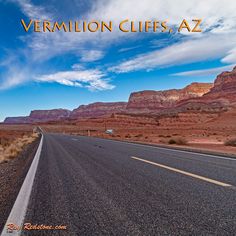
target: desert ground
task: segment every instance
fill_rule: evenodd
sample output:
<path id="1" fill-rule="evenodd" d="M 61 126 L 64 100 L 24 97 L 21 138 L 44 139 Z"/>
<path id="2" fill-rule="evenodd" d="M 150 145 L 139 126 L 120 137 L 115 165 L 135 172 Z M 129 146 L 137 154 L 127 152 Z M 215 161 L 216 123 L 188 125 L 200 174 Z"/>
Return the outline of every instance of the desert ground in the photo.
<path id="1" fill-rule="evenodd" d="M 26 146 L 30 144 L 37 139 L 38 135 L 34 130 L 34 126 L 28 125 L 0 125 L 0 163 L 2 162 L 6 162 L 10 159 L 14 158 L 15 157 L 22 152 L 25 147 Z"/>
<path id="2" fill-rule="evenodd" d="M 236 154 L 235 140 L 236 138 L 236 108 L 223 113 L 202 113 L 192 112 L 180 113 L 174 117 L 139 115 L 130 115 L 114 114 L 109 117 L 84 119 L 72 121 L 52 122 L 30 125 L 12 125 L 0 124 L 0 157 L 1 161 L 5 161 L 18 155 L 25 146 L 33 142 L 38 136 L 34 131 L 37 126 L 40 126 L 44 131 L 49 132 L 63 133 L 77 135 L 85 135 L 104 138 L 160 145 L 175 147 L 182 147 L 186 149 L 195 149 L 210 152 L 217 152 L 225 154 Z M 105 130 L 112 130 L 112 134 L 107 134 Z"/>
<path id="3" fill-rule="evenodd" d="M 109 118 L 82 119 L 74 122 L 64 122 L 60 124 L 56 123 L 46 124 L 42 124 L 41 127 L 48 132 L 56 132 L 77 135 L 84 135 L 128 141 L 171 146 L 172 147 L 183 147 L 189 149 L 195 149 L 230 154 L 236 154 L 235 140 L 236 136 L 236 109 L 221 113 L 202 113 L 200 116 L 199 113 L 181 113 L 174 117 L 162 117 L 140 116 L 114 115 Z M 105 130 L 113 130 L 113 134 L 106 134 Z"/>

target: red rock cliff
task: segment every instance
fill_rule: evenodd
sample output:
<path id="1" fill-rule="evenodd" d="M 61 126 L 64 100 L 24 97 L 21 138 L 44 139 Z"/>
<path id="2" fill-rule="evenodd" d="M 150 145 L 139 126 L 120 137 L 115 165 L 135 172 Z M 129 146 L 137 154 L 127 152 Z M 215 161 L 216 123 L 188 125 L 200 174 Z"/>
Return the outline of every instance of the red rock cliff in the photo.
<path id="1" fill-rule="evenodd" d="M 234 69 L 230 72 L 224 72 L 218 75 L 214 83 L 214 85 L 212 89 L 204 96 L 206 97 L 212 96 L 219 97 L 226 97 L 231 100 L 236 100 L 235 93 L 236 95 L 236 67 L 234 67 Z"/>
<path id="2" fill-rule="evenodd" d="M 146 91 L 136 92 L 131 94 L 129 100 L 127 107 L 127 111 L 134 112 L 139 112 L 137 113 L 143 112 L 156 111 L 168 108 L 174 107 L 178 101 L 204 96 L 203 95 L 208 92 L 209 92 L 213 85 L 214 84 L 208 83 L 193 83 L 189 85 L 182 89 L 175 89 L 163 91 Z"/>
<path id="3" fill-rule="evenodd" d="M 69 117 L 71 111 L 64 109 L 53 109 L 51 110 L 35 110 L 31 111 L 30 115 L 29 117 L 34 121 L 38 121 L 42 122 L 47 121 L 61 120 Z"/>
<path id="4" fill-rule="evenodd" d="M 178 108 L 183 110 L 185 108 L 188 110 L 208 111 L 213 112 L 219 112 L 228 110 L 231 107 L 235 107 L 236 105 L 236 66 L 232 71 L 228 72 L 224 72 L 218 75 L 212 87 L 209 92 L 198 98 L 190 99 L 178 102 L 177 107 L 178 105 Z"/>
<path id="5" fill-rule="evenodd" d="M 105 116 L 109 116 L 113 113 L 117 113 L 124 112 L 126 108 L 127 103 L 125 102 L 96 102 L 98 103 L 94 103 L 87 105 L 82 105 L 72 111 L 70 118 L 74 119 L 79 118 L 91 118 Z"/>

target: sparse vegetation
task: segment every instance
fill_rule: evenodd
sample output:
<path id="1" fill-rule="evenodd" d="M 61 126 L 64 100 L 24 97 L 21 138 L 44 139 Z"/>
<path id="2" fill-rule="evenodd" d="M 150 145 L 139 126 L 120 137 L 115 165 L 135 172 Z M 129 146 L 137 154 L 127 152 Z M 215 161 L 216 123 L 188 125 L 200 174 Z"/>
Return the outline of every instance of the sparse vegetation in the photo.
<path id="1" fill-rule="evenodd" d="M 23 137 L 15 138 L 17 139 L 12 139 L 1 137 L 0 140 L 0 163 L 6 161 L 15 157 L 22 151 L 25 146 L 33 142 L 38 136 L 39 135 L 35 133 L 31 135 L 23 135 Z"/>
<path id="2" fill-rule="evenodd" d="M 9 146 L 10 142 L 10 139 L 6 137 L 0 137 L 0 145 L 3 149 L 4 148 L 7 146 Z"/>
<path id="3" fill-rule="evenodd" d="M 171 145 L 173 144 L 180 145 L 187 145 L 187 140 L 183 138 L 171 138 L 170 140 L 169 138 L 168 144 L 172 144 Z"/>
<path id="4" fill-rule="evenodd" d="M 236 147 L 236 138 L 232 139 L 230 139 L 225 142 L 225 146 L 231 146 Z"/>
<path id="5" fill-rule="evenodd" d="M 165 139 L 160 139 L 159 142 L 165 144 L 167 143 L 167 140 Z"/>

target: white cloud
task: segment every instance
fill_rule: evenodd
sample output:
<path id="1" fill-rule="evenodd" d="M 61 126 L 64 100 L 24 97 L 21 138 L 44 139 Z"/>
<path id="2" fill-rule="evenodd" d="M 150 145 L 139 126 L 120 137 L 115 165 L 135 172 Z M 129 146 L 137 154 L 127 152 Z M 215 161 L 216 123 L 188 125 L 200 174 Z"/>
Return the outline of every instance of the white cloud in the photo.
<path id="1" fill-rule="evenodd" d="M 180 0 L 176 1 L 170 0 L 162 1 L 164 0 L 148 0 L 144 1 L 130 0 L 129 1 L 123 0 L 106 0 L 98 1 L 94 7 L 94 11 L 92 13 L 94 17 L 100 17 L 105 20 L 112 20 L 118 22 L 122 19 L 143 20 L 153 20 L 151 19 L 166 20 L 172 25 L 176 25 L 180 23 L 184 17 L 186 19 L 191 19 L 196 17 L 200 17 L 203 19 L 204 29 L 211 29 L 217 25 L 217 31 L 215 27 L 213 31 L 221 32 L 222 29 L 226 30 L 226 29 L 230 30 L 234 29 L 235 25 L 235 12 L 236 2 L 233 0 L 228 0 L 227 3 L 221 0 L 210 0 L 206 1 L 190 0 L 192 1 L 184 0 Z"/>
<path id="2" fill-rule="evenodd" d="M 101 16 L 106 20 L 110 19 L 117 22 L 125 18 L 131 19 L 136 21 L 141 20 L 151 20 L 155 19 L 162 20 L 167 20 L 169 24 L 178 27 L 183 18 L 190 21 L 194 18 L 202 18 L 202 34 L 184 34 L 184 37 L 177 43 L 171 46 L 164 44 L 165 48 L 143 54 L 137 55 L 133 58 L 122 61 L 118 66 L 114 66 L 111 70 L 120 73 L 141 70 L 148 70 L 161 67 L 166 67 L 176 65 L 187 64 L 200 61 L 215 59 L 221 59 L 225 63 L 236 63 L 236 50 L 234 49 L 236 42 L 236 30 L 235 26 L 236 18 L 236 2 L 232 0 L 225 2 L 221 0 L 215 0 L 201 1 L 195 0 L 189 1 L 185 0 L 175 1 L 168 0 L 164 1 L 160 0 L 151 0 L 141 1 L 131 0 L 127 1 L 121 0 L 109 0 L 105 5 L 104 1 L 100 2 L 94 12 L 95 16 Z"/>
<path id="3" fill-rule="evenodd" d="M 138 45 L 138 46 L 123 48 L 119 49 L 118 52 L 121 53 L 131 51 L 137 49 L 141 47 L 141 45 Z"/>
<path id="4" fill-rule="evenodd" d="M 186 71 L 173 74 L 171 75 L 176 76 L 206 76 L 220 73 L 224 71 L 231 71 L 234 67 L 236 65 L 229 65 L 227 66 L 219 67 L 207 69 L 198 70 Z"/>
<path id="5" fill-rule="evenodd" d="M 97 61 L 103 58 L 104 57 L 104 53 L 103 51 L 95 50 L 84 50 L 82 53 L 81 61 L 84 62 L 90 62 Z"/>
<path id="6" fill-rule="evenodd" d="M 95 69 L 93 70 L 84 70 L 64 71 L 51 74 L 48 74 L 36 77 L 36 81 L 43 82 L 54 82 L 68 86 L 85 87 L 91 90 L 107 90 L 112 89 L 115 87 L 109 83 L 109 79 L 106 78 L 106 74 L 105 74 L 99 70 Z"/>
<path id="7" fill-rule="evenodd" d="M 159 50 L 155 50 L 150 52 L 139 55 L 129 60 L 123 62 L 116 66 L 111 67 L 110 70 L 114 72 L 121 73 L 140 70 L 151 70 L 149 69 L 168 67 L 177 65 L 186 64 L 218 58 L 224 57 L 229 52 L 233 53 L 230 49 L 236 44 L 236 35 L 220 35 L 216 37 L 213 35 L 209 35 L 206 37 L 202 37 L 198 39 L 191 39 L 183 42 L 177 43 L 165 48 Z"/>
<path id="8" fill-rule="evenodd" d="M 221 61 L 224 63 L 236 63 L 236 47 L 232 49 L 231 49 L 224 58 L 223 57 Z M 235 43 L 236 45 L 236 42 Z"/>
<path id="9" fill-rule="evenodd" d="M 235 0 L 228 0 L 227 2 L 220 0 L 211 0 L 205 1 L 191 0 L 193 1 L 183 0 L 176 1 L 168 0 L 148 0 L 144 1 L 130 0 L 100 0 L 93 2 L 90 12 L 83 15 L 77 16 L 77 20 L 84 20 L 95 19 L 107 21 L 112 21 L 116 23 L 124 19 L 137 20 L 167 20 L 169 24 L 177 27 L 184 17 L 189 20 L 199 17 L 203 19 L 202 27 L 205 31 L 200 34 L 183 34 L 179 42 L 172 45 L 163 44 L 164 48 L 138 55 L 121 62 L 110 70 L 118 73 L 139 70 L 148 70 L 157 68 L 190 63 L 214 59 L 220 59 L 224 63 L 236 63 L 236 31 L 235 27 L 236 17 L 236 4 Z M 28 33 L 23 38 L 26 47 L 22 51 L 16 50 L 16 54 L 19 54 L 18 62 L 20 57 L 25 57 L 26 77 L 22 71 L 21 76 L 17 77 L 20 70 L 18 69 L 11 70 L 9 64 L 4 84 L 8 86 L 23 83 L 29 80 L 28 74 L 32 73 L 31 80 L 41 71 L 34 72 L 35 65 L 39 67 L 49 59 L 55 57 L 68 53 L 79 55 L 84 62 L 99 61 L 106 54 L 106 49 L 113 45 L 123 45 L 123 42 L 131 41 L 133 39 L 137 41 L 140 37 L 145 37 L 145 33 L 143 34 L 122 33 L 117 30 L 111 33 L 65 33 L 61 32 L 55 33 Z M 35 5 L 31 0 L 8 0 L 17 3 L 21 10 L 27 18 L 40 19 L 60 19 L 60 12 L 55 15 L 56 11 L 52 13 L 48 11 L 46 5 Z M 106 87 L 107 82 L 100 78 L 100 80 L 95 80 L 88 85 L 94 87 Z M 77 86 L 83 86 L 79 80 L 65 78 L 64 84 L 68 83 Z M 17 68 L 22 68 L 19 61 Z M 174 39 L 180 35 L 173 34 Z M 10 78 L 14 78 L 13 82 L 9 82 Z M 112 60 L 110 63 L 116 64 Z M 77 71 L 81 71 L 81 67 Z"/>
<path id="10" fill-rule="evenodd" d="M 220 0 L 211 0 L 200 2 L 196 0 L 190 1 L 184 0 L 176 2 L 169 0 L 164 1 L 158 0 L 148 0 L 144 1 L 128 0 L 115 0 L 101 1 L 94 2 L 94 3 L 91 11 L 85 15 L 79 15 L 81 20 L 97 19 L 99 20 L 112 21 L 116 23 L 124 19 L 137 20 L 150 20 L 154 19 L 163 20 L 167 20 L 172 25 L 178 26 L 183 18 L 190 19 L 197 17 L 203 18 L 203 26 L 204 30 L 219 34 L 231 31 L 235 29 L 235 23 L 236 14 L 234 10 L 236 6 L 235 1 L 231 0 L 226 4 Z M 143 34 L 122 33 L 115 29 L 114 32 L 102 33 L 65 33 L 61 32 L 52 34 L 48 33 L 32 34 L 31 40 L 28 40 L 28 44 L 33 54 L 31 58 L 36 60 L 45 59 L 68 52 L 79 50 L 81 53 L 89 47 L 91 47 L 91 51 L 96 51 L 98 46 L 105 48 L 114 43 L 121 42 L 125 39 L 130 38 L 134 38 L 135 40 Z M 57 18 L 61 16 L 54 16 L 46 11 L 46 9 L 41 6 L 34 5 L 30 0 L 15 0 L 19 5 L 25 15 L 31 18 L 48 19 Z M 198 34 L 187 34 L 192 37 Z M 220 11 L 220 16 L 216 13 Z M 50 49 L 50 55 L 48 52 Z"/>
<path id="11" fill-rule="evenodd" d="M 85 67 L 83 65 L 79 64 L 73 64 L 72 67 L 73 70 L 85 70 Z"/>
<path id="12" fill-rule="evenodd" d="M 3 79 L 1 80 L 0 81 L 0 90 L 2 90 L 17 86 L 25 82 L 26 82 L 29 77 L 27 75 L 27 69 L 19 68 L 12 65 L 12 66 L 4 75 Z"/>
<path id="13" fill-rule="evenodd" d="M 44 7 L 32 4 L 33 3 L 29 0 L 11 0 L 9 1 L 14 2 L 18 4 L 22 12 L 30 19 L 45 20 L 49 20 L 53 18 L 52 14 L 47 13 Z"/>

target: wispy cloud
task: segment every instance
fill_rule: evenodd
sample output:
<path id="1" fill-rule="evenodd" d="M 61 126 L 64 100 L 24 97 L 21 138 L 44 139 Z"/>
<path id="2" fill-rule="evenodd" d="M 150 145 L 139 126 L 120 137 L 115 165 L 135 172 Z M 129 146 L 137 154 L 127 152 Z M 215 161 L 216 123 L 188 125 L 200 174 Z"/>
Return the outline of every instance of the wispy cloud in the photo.
<path id="1" fill-rule="evenodd" d="M 157 15 L 159 19 L 166 19 L 170 25 L 177 27 L 183 17 L 190 22 L 193 17 L 201 17 L 203 20 L 202 25 L 203 33 L 199 34 L 183 34 L 181 38 L 177 35 L 173 36 L 174 45 L 170 46 L 170 40 L 167 44 L 165 39 L 161 40 L 158 45 L 158 38 L 155 42 L 155 46 L 162 47 L 157 50 L 134 56 L 133 58 L 125 59 L 111 69 L 111 71 L 119 73 L 130 72 L 140 70 L 148 70 L 163 67 L 186 64 L 212 59 L 222 59 L 222 63 L 235 63 L 236 51 L 234 48 L 236 43 L 236 31 L 235 27 L 236 15 L 235 9 L 236 5 L 236 1 L 230 1 L 226 4 L 220 0 L 212 0 L 201 2 L 196 0 L 190 1 L 182 0 L 175 2 L 169 0 L 165 1 L 157 0 L 150 0 L 139 2 L 132 0 L 128 1 L 120 0 L 115 1 L 109 1 L 102 9 L 102 2 L 97 8 L 97 16 L 102 15 L 104 19 L 111 19 L 117 21 L 124 17 L 134 20 L 139 20 L 156 19 Z M 177 36 L 177 43 L 175 40 Z"/>
<path id="2" fill-rule="evenodd" d="M 93 2 L 93 5 L 87 13 L 78 17 L 85 20 L 94 19 L 117 22 L 127 18 L 135 21 L 142 20 L 167 20 L 169 25 L 177 27 L 184 17 L 190 21 L 194 16 L 203 18 L 202 28 L 205 30 L 200 34 L 185 34 L 180 37 L 174 33 L 172 37 L 174 40 L 170 42 L 155 40 L 152 50 L 138 55 L 135 50 L 131 50 L 134 56 L 130 58 L 124 58 L 121 62 L 112 61 L 112 57 L 109 63 L 115 65 L 107 73 L 111 72 L 120 73 L 142 70 L 148 70 L 214 59 L 219 59 L 224 63 L 231 64 L 236 62 L 236 31 L 235 27 L 236 15 L 236 1 L 230 0 L 226 3 L 221 0 L 214 0 L 202 1 L 194 0 L 190 1 L 184 0 L 176 1 L 148 0 L 144 1 L 128 0 L 102 0 Z M 36 73 L 34 69 L 40 62 L 43 69 L 43 64 L 53 58 L 68 54 L 73 54 L 80 58 L 80 62 L 84 63 L 97 62 L 107 55 L 107 50 L 114 45 L 121 45 L 125 48 L 124 44 L 128 38 L 129 46 L 134 39 L 134 48 L 139 37 L 145 37 L 145 34 L 125 34 L 116 30 L 111 33 L 65 33 L 61 32 L 50 34 L 51 33 L 28 34 L 20 39 L 24 40 L 25 46 L 21 51 L 15 49 L 18 59 L 15 59 L 14 68 L 13 70 L 10 65 L 3 65 L 9 68 L 3 81 L 0 82 L 0 87 L 5 88 L 23 83 L 29 80 L 33 80 L 39 74 L 45 73 L 42 68 Z M 40 76 L 42 82 L 54 78 L 54 82 L 58 82 L 69 85 L 87 87 L 111 88 L 109 83 L 105 79 L 106 75 L 89 82 L 86 86 L 79 78 L 79 71 L 67 71 L 68 73 L 61 74 L 60 69 L 58 73 L 46 72 L 48 76 Z M 49 12 L 48 8 L 44 5 L 38 5 L 30 0 L 9 0 L 7 1 L 15 2 L 26 17 L 36 19 L 56 19 L 60 18 L 60 12 Z M 25 67 L 23 71 L 21 70 L 22 66 L 20 61 L 23 56 L 25 60 Z M 53 76 L 57 75 L 61 76 L 61 80 L 56 80 Z M 33 72 L 32 76 L 28 75 Z"/>
<path id="3" fill-rule="evenodd" d="M 104 56 L 104 52 L 99 50 L 84 50 L 82 53 L 81 62 L 90 62 L 97 61 L 103 58 Z"/>
<path id="4" fill-rule="evenodd" d="M 219 67 L 207 69 L 197 70 L 186 71 L 172 74 L 174 76 L 205 76 L 214 75 L 222 72 L 223 71 L 228 71 L 232 70 L 235 65 L 229 65 L 227 66 Z"/>
<path id="5" fill-rule="evenodd" d="M 221 61 L 224 63 L 235 63 L 236 65 L 236 47 L 232 49 L 228 52 L 227 53 L 227 54 L 224 58 L 223 57 Z M 236 45 L 236 41 L 234 41 L 235 43 Z"/>
<path id="6" fill-rule="evenodd" d="M 31 19 L 44 20 L 52 20 L 53 18 L 52 14 L 48 13 L 45 9 L 44 7 L 32 4 L 33 3 L 29 0 L 8 0 L 11 2 L 17 3 L 19 6 L 21 10 L 27 17 Z"/>
<path id="7" fill-rule="evenodd" d="M 50 83 L 55 82 L 64 85 L 68 86 L 85 87 L 93 91 L 96 90 L 107 90 L 112 89 L 115 87 L 109 83 L 109 79 L 106 78 L 106 74 L 100 71 L 100 70 L 95 69 L 93 70 L 82 70 L 64 71 L 51 74 L 48 74 L 36 77 L 36 81 L 43 82 L 48 82 Z"/>
<path id="8" fill-rule="evenodd" d="M 110 70 L 114 72 L 120 73 L 124 73 L 133 71 L 144 70 L 148 70 L 156 68 L 160 68 L 192 63 L 216 58 L 225 58 L 228 54 L 231 55 L 234 53 L 230 49 L 235 45 L 236 35 L 228 36 L 230 35 L 219 35 L 217 38 L 213 35 L 208 35 L 208 37 L 204 37 L 197 39 L 193 39 L 178 43 L 172 45 L 159 50 L 155 50 L 150 52 L 139 55 L 131 59 L 125 61 L 116 66 L 111 67 Z"/>
<path id="9" fill-rule="evenodd" d="M 212 0 L 202 3 L 196 0 L 190 1 L 183 0 L 177 3 L 170 0 L 164 2 L 160 0 L 147 0 L 144 2 L 138 2 L 135 0 L 111 0 L 107 1 L 98 1 L 94 2 L 92 10 L 85 15 L 80 16 L 81 19 L 98 19 L 110 21 L 116 23 L 125 18 L 128 18 L 135 21 L 141 20 L 154 19 L 158 16 L 158 20 L 168 20 L 169 25 L 176 26 L 181 23 L 183 16 L 191 22 L 192 17 L 195 16 L 203 17 L 203 28 L 205 32 L 211 32 L 217 34 L 225 33 L 229 31 L 232 32 L 235 28 L 235 23 L 236 14 L 234 10 L 234 5 L 236 8 L 236 4 L 233 0 L 229 4 L 225 4 L 220 0 Z M 90 50 L 96 52 L 98 45 L 104 49 L 113 44 L 118 42 L 122 43 L 122 40 L 129 38 L 136 40 L 141 34 L 125 34 L 118 31 L 120 30 L 115 30 L 111 33 L 97 33 L 93 34 L 89 33 L 81 33 L 78 38 L 78 33 L 54 33 L 53 35 L 49 33 L 43 34 L 33 34 L 31 39 L 28 45 L 32 51 L 34 60 L 46 59 L 68 52 L 79 51 L 83 57 L 83 51 L 90 46 Z M 34 4 L 29 0 L 14 0 L 20 7 L 22 11 L 26 16 L 41 19 L 45 18 L 50 19 L 57 18 L 60 16 L 54 16 L 42 6 L 38 6 Z M 220 8 L 220 18 L 216 13 Z M 188 37 L 194 37 L 194 34 L 188 34 Z M 192 8 L 196 5 L 199 7 Z M 48 54 L 48 50 L 50 50 L 50 54 Z"/>
<path id="10" fill-rule="evenodd" d="M 0 90 L 8 89 L 12 87 L 15 87 L 24 83 L 29 80 L 29 76 L 27 76 L 28 74 L 28 69 L 26 68 L 20 68 L 17 66 L 11 65 L 13 66 L 9 67 L 6 73 L 4 73 L 4 75 L 2 79 L 0 79 Z"/>
<path id="11" fill-rule="evenodd" d="M 142 46 L 140 45 L 132 47 L 130 47 L 122 48 L 117 51 L 120 53 L 121 53 L 134 50 L 139 48 Z"/>

